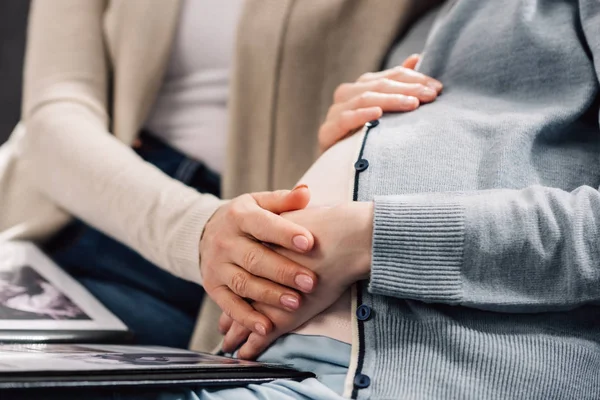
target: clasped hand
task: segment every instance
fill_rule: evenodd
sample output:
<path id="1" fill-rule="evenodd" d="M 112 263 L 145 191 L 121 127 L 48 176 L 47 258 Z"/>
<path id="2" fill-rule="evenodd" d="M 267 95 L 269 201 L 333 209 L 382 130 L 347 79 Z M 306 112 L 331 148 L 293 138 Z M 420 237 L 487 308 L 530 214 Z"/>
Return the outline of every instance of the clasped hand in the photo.
<path id="1" fill-rule="evenodd" d="M 227 332 L 223 350 L 232 351 L 247 339 L 239 354 L 243 358 L 254 358 L 278 337 L 295 329 L 334 303 L 352 283 L 368 276 L 372 222 L 372 203 L 352 203 L 329 208 L 316 208 L 304 209 L 310 200 L 310 193 L 307 187 L 301 186 L 291 191 L 269 192 L 240 196 L 219 209 L 208 222 L 200 243 L 201 269 L 205 291 L 224 311 L 219 325 L 222 332 Z"/>
<path id="2" fill-rule="evenodd" d="M 253 308 L 245 299 L 248 299 L 290 311 L 298 309 L 301 303 L 300 292 L 309 293 L 313 290 L 317 280 L 316 274 L 311 270 L 281 255 L 260 242 L 270 243 L 300 254 L 310 251 L 314 244 L 314 238 L 309 230 L 277 215 L 284 212 L 304 208 L 310 200 L 308 188 L 300 186 L 292 191 L 265 192 L 240 196 L 218 209 L 207 223 L 200 242 L 200 267 L 205 291 L 218 305 L 225 314 L 248 329 L 261 335 L 266 335 L 274 329 L 271 320 Z"/>
<path id="3" fill-rule="evenodd" d="M 307 209 L 283 214 L 283 218 L 306 228 L 314 234 L 314 245 L 312 250 L 301 255 L 281 247 L 270 247 L 279 254 L 309 268 L 318 276 L 319 282 L 314 291 L 303 296 L 303 304 L 299 309 L 291 312 L 259 301 L 252 302 L 252 307 L 271 320 L 274 326 L 274 330 L 265 336 L 250 331 L 243 325 L 224 314 L 220 321 L 220 330 L 226 334 L 223 346 L 224 351 L 231 352 L 244 343 L 238 354 L 239 358 L 251 359 L 255 358 L 280 336 L 297 328 L 332 305 L 354 282 L 368 278 L 371 255 L 372 222 L 373 208 L 372 203 L 350 203 L 329 208 L 324 207 Z"/>

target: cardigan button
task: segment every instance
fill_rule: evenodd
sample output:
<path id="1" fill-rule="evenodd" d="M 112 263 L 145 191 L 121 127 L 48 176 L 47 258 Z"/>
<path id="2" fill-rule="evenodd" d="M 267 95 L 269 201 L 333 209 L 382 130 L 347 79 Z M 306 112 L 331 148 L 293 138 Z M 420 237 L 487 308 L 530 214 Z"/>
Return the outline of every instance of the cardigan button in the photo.
<path id="1" fill-rule="evenodd" d="M 356 311 L 356 315 L 358 320 L 361 321 L 365 321 L 369 319 L 371 315 L 371 308 L 368 306 L 363 304 L 358 307 Z"/>
<path id="2" fill-rule="evenodd" d="M 371 382 L 369 377 L 367 375 L 361 374 L 357 374 L 354 379 L 354 384 L 356 388 L 363 389 L 369 387 Z"/>
<path id="3" fill-rule="evenodd" d="M 373 128 L 379 125 L 380 121 L 378 120 L 373 120 L 368 122 L 364 125 L 368 128 Z"/>
<path id="4" fill-rule="evenodd" d="M 361 172 L 365 170 L 369 167 L 369 163 L 368 160 L 364 159 L 359 159 L 354 165 L 354 169 L 355 167 L 356 171 Z"/>

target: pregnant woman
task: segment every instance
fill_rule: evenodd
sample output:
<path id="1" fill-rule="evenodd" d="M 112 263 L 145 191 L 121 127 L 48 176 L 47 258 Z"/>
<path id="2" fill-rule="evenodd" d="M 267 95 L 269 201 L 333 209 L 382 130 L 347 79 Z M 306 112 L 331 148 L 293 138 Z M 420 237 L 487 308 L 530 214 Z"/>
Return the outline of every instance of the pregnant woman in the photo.
<path id="1" fill-rule="evenodd" d="M 276 330 L 264 338 L 222 318 L 222 328 L 227 331 L 224 350 L 239 348 L 240 357 L 252 358 L 266 350 L 259 359 L 294 363 L 297 367 L 315 371 L 320 378 L 299 383 L 279 382 L 242 389 L 198 392 L 201 399 L 308 398 L 336 398 L 329 390 L 357 399 L 579 399 L 600 398 L 600 192 L 600 100 L 600 2 L 510 0 L 502 3 L 459 0 L 445 8 L 427 43 L 419 70 L 444 81 L 444 93 L 438 100 L 411 113 L 390 115 L 368 123 L 362 133 L 339 143 L 322 156 L 301 181 L 311 186 L 314 206 L 284 216 L 309 229 L 315 237 L 315 249 L 300 257 L 280 248 L 279 252 L 316 271 L 320 283 L 298 312 L 289 313 L 256 302 L 253 306 L 273 320 Z M 350 302 L 344 294 L 351 287 Z"/>

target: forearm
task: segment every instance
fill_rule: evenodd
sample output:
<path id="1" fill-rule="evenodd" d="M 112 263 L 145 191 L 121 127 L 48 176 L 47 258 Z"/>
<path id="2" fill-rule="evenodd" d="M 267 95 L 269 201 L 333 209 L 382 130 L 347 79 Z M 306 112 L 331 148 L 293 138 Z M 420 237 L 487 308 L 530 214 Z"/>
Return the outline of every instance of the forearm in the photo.
<path id="1" fill-rule="evenodd" d="M 23 155 L 32 183 L 44 194 L 62 208 L 89 224 L 140 252 L 145 258 L 177 275 L 190 280 L 199 281 L 198 245 L 201 232 L 206 221 L 221 203 L 213 196 L 203 195 L 170 178 L 135 154 L 132 150 L 108 133 L 97 116 L 87 108 L 78 104 L 57 102 L 40 108 L 26 122 L 28 132 Z"/>
<path id="2" fill-rule="evenodd" d="M 456 304 L 490 310 L 516 312 L 535 312 L 567 309 L 600 300 L 600 247 L 598 242 L 600 235 L 600 194 L 594 188 L 582 187 L 571 193 L 552 188 L 532 187 L 522 190 L 500 190 L 457 193 L 380 197 L 375 199 L 373 253 L 370 290 L 374 293 L 429 302 Z"/>

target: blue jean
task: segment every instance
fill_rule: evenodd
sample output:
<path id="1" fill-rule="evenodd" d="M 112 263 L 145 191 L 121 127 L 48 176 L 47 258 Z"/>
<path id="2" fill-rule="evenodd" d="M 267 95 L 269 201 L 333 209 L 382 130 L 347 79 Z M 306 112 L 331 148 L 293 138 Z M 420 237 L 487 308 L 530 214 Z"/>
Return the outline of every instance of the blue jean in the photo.
<path id="1" fill-rule="evenodd" d="M 60 232 L 50 241 L 47 250 L 56 263 L 77 280 L 134 332 L 134 340 L 137 344 L 160 345 L 183 348 L 187 348 L 204 293 L 201 286 L 178 278 L 154 265 L 126 246 L 80 221 L 76 220 Z M 186 157 L 148 134 L 141 134 L 142 145 L 136 152 L 146 161 L 156 166 L 166 174 L 204 193 L 211 193 L 219 197 L 220 177 L 200 163 Z"/>

